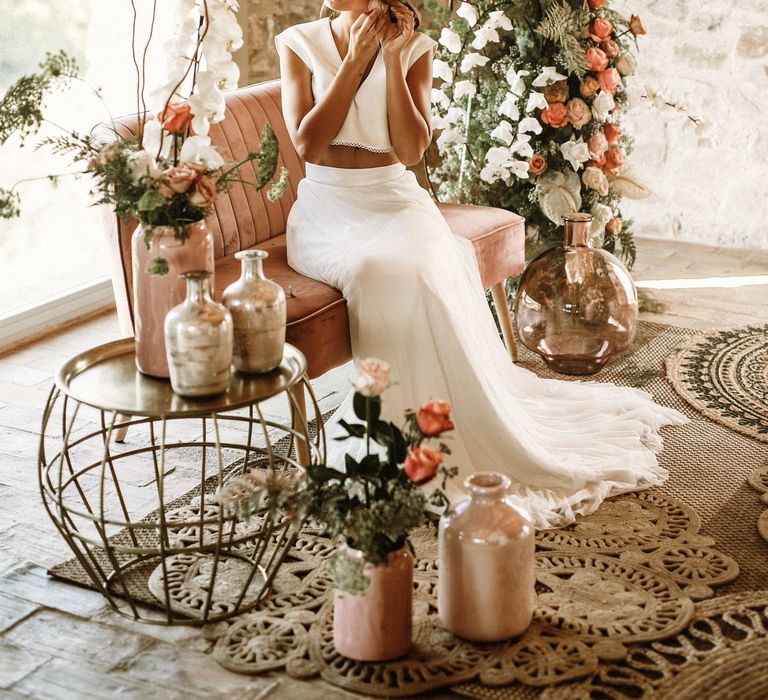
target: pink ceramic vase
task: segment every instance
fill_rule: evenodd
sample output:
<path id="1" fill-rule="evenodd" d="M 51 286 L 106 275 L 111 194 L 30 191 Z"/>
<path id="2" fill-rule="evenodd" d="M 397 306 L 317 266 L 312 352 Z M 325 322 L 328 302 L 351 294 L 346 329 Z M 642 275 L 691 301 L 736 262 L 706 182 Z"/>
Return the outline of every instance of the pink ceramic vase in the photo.
<path id="1" fill-rule="evenodd" d="M 138 226 L 132 237 L 132 264 L 134 327 L 136 346 L 136 366 L 144 374 L 159 378 L 168 378 L 169 374 L 164 337 L 164 323 L 167 312 L 184 301 L 186 294 L 185 283 L 180 274 L 200 270 L 214 272 L 214 246 L 213 237 L 204 220 L 186 226 L 186 240 L 178 239 L 174 227 L 154 227 L 147 235 L 142 227 Z M 147 265 L 158 258 L 165 259 L 168 267 L 166 274 L 148 274 Z M 213 276 L 210 283 L 213 288 Z"/>
<path id="2" fill-rule="evenodd" d="M 498 641 L 519 635 L 530 625 L 535 604 L 534 552 L 534 528 L 526 513 L 504 498 L 511 484 L 507 477 L 496 473 L 486 472 L 472 475 L 463 482 L 469 490 L 469 496 L 458 503 L 441 518 L 438 539 L 438 614 L 443 625 L 455 635 L 471 640 L 483 642 Z"/>
<path id="3" fill-rule="evenodd" d="M 365 575 L 370 578 L 370 585 L 362 595 L 356 595 L 338 590 L 334 590 L 333 632 L 335 647 L 340 654 L 349 658 L 362 661 L 382 661 L 404 656 L 411 646 L 412 634 L 413 558 L 405 548 L 389 554 L 388 564 L 376 566 L 365 565 Z M 363 556 L 358 550 L 347 549 L 339 554 L 362 560 Z"/>

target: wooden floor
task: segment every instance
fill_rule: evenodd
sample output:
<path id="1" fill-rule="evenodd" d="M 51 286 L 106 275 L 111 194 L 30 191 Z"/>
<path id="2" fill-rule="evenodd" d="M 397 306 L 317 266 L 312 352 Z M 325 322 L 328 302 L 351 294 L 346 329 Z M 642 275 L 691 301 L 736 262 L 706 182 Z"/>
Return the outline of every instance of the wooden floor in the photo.
<path id="1" fill-rule="evenodd" d="M 86 348 L 118 337 L 116 317 L 108 314 L 0 358 L 0 646 L 0 697 L 81 700 L 92 698 L 166 699 L 197 698 L 219 699 L 294 698 L 301 700 L 358 697 L 318 682 L 303 683 L 280 676 L 254 679 L 225 671 L 209 656 L 210 644 L 195 628 L 167 628 L 135 624 L 110 611 L 97 593 L 48 579 L 45 568 L 68 557 L 69 551 L 46 516 L 37 493 L 36 468 L 37 431 L 53 375 L 59 364 L 71 355 Z M 768 321 L 768 251 L 741 251 L 652 240 L 639 241 L 639 258 L 633 274 L 644 290 L 644 319 L 695 328 L 711 328 Z M 349 386 L 349 366 L 332 371 L 315 384 L 323 409 L 336 406 Z"/>

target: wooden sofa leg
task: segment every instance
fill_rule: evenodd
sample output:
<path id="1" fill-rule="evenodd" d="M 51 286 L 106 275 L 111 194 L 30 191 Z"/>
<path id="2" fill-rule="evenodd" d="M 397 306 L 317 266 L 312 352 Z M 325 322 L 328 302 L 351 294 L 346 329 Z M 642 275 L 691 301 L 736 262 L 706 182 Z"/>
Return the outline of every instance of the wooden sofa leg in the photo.
<path id="1" fill-rule="evenodd" d="M 289 390 L 290 394 L 289 400 L 290 404 L 292 424 L 293 429 L 303 435 L 307 424 L 305 389 L 303 382 L 299 382 Z M 309 462 L 309 446 L 306 441 L 298 437 L 294 436 L 298 462 L 303 466 L 308 466 Z"/>
<path id="2" fill-rule="evenodd" d="M 509 304 L 506 295 L 504 280 L 492 286 L 491 290 L 494 303 L 500 323 L 505 344 L 513 362 L 518 362 L 518 356 Z"/>

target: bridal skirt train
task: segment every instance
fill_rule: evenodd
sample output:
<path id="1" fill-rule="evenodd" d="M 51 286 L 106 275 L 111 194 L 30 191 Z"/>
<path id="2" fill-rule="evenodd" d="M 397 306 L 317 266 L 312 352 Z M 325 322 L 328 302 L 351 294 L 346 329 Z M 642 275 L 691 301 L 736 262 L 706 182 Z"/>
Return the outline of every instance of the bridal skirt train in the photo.
<path id="1" fill-rule="evenodd" d="M 660 426 L 686 422 L 683 414 L 655 403 L 647 392 L 605 383 L 561 381 L 541 378 L 511 362 L 497 331 L 482 285 L 472 243 L 453 234 L 431 198 L 402 163 L 367 169 L 346 169 L 308 164 L 287 222 L 288 263 L 299 272 L 340 289 L 347 301 L 354 358 L 379 357 L 391 365 L 394 384 L 383 396 L 384 417 L 401 425 L 404 408 L 418 408 L 429 395 L 451 402 L 456 430 L 446 435 L 452 454 L 446 457 L 446 466 L 458 466 L 460 475 L 451 486 L 454 497 L 464 477 L 475 471 L 499 471 L 512 478 L 514 494 L 523 500 L 538 528 L 558 526 L 595 510 L 607 496 L 661 484 L 668 476 L 655 457 L 661 449 Z M 330 464 L 343 468 L 345 452 L 363 449 L 359 441 L 335 441 L 333 437 L 346 434 L 337 423 L 341 417 L 353 420 L 351 391 L 326 425 Z"/>

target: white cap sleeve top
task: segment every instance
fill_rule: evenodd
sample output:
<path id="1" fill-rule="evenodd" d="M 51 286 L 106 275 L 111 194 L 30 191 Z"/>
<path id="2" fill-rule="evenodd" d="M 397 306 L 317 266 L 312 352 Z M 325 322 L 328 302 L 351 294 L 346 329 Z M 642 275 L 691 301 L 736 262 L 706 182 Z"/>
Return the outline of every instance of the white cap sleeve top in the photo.
<path id="1" fill-rule="evenodd" d="M 343 145 L 359 147 L 374 152 L 389 152 L 393 150 L 389 134 L 386 100 L 386 76 L 383 58 L 379 51 L 369 73 L 360 85 L 340 130 L 330 145 Z M 334 40 L 329 16 L 321 19 L 292 26 L 275 36 L 276 46 L 285 45 L 293 51 L 309 69 L 312 75 L 311 86 L 315 103 L 326 93 L 343 61 Z M 405 72 L 426 52 L 436 45 L 435 41 L 421 32 L 415 32 L 401 54 Z"/>

